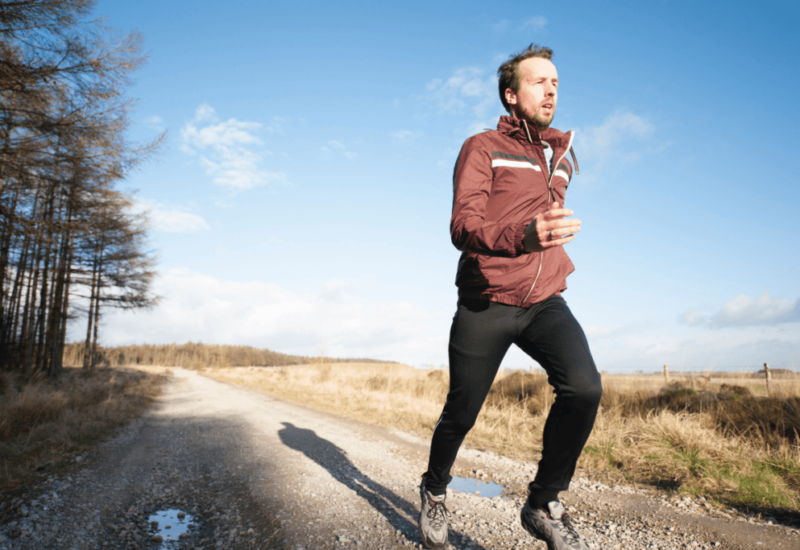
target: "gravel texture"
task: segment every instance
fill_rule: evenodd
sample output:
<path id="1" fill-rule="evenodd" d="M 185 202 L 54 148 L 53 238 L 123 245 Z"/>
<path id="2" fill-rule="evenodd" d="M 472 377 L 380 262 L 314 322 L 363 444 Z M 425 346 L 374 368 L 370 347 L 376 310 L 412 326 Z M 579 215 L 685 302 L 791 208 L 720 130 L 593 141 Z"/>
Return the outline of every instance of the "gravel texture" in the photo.
<path id="1" fill-rule="evenodd" d="M 0 503 L 0 550 L 178 549 L 233 549 L 400 548 L 419 547 L 416 519 L 419 502 L 417 486 L 426 462 L 427 442 L 400 432 L 369 426 L 286 402 L 246 389 L 217 382 L 177 368 L 157 406 L 111 441 L 79 459 L 69 474 L 47 480 L 25 495 Z M 625 487 L 611 487 L 578 478 L 562 499 L 592 549 L 800 549 L 800 535 L 796 529 L 741 515 L 732 510 L 717 511 L 701 499 L 669 498 Z M 508 498 L 488 498 L 450 491 L 447 503 L 452 514 L 450 542 L 452 548 L 546 548 L 520 528 L 519 515 L 526 484 L 535 474 L 535 466 L 493 455 L 464 449 L 456 466 L 459 474 L 502 484 L 510 490 Z M 163 510 L 180 510 L 192 524 L 182 538 L 172 537 L 164 524 L 158 532 L 150 522 L 151 515 Z"/>

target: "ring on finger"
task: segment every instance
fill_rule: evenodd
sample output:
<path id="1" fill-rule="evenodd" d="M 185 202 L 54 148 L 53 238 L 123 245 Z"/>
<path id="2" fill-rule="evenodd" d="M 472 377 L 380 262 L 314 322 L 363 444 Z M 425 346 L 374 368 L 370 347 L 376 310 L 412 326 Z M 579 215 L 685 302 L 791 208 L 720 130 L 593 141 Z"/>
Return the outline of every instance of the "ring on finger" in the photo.
<path id="1" fill-rule="evenodd" d="M 552 240 L 553 238 L 553 232 L 552 229 L 549 233 L 549 239 L 547 240 Z"/>

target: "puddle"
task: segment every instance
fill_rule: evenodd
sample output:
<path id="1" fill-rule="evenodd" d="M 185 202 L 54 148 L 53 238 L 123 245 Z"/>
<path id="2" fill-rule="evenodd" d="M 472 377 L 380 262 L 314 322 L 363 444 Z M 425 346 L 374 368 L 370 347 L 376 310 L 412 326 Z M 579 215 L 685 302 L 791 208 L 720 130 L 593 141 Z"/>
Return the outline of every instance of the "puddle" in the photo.
<path id="1" fill-rule="evenodd" d="M 482 497 L 491 498 L 502 496 L 506 489 L 502 486 L 493 482 L 482 482 L 472 478 L 468 478 L 453 476 L 451 482 L 448 487 L 457 490 L 458 492 L 475 494 Z"/>
<path id="2" fill-rule="evenodd" d="M 161 548 L 167 549 L 174 546 L 170 543 L 178 541 L 181 535 L 188 532 L 190 524 L 194 527 L 192 523 L 193 516 L 177 509 L 168 509 L 170 510 L 158 511 L 149 517 L 150 534 L 154 536 L 159 535 L 162 539 Z"/>

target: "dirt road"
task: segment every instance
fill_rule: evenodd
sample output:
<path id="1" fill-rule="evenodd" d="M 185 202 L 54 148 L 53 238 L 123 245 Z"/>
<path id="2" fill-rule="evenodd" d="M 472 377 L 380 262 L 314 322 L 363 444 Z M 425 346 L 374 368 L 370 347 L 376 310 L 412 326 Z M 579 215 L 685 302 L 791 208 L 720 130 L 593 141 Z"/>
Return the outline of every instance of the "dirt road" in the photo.
<path id="1" fill-rule="evenodd" d="M 400 548 L 420 545 L 416 525 L 418 478 L 425 467 L 426 443 L 411 436 L 324 414 L 247 389 L 226 385 L 177 368 L 157 406 L 121 434 L 83 459 L 71 474 L 51 479 L 21 499 L 0 504 L 0 550 L 155 548 L 235 549 Z M 709 511 L 698 501 L 669 501 L 625 488 L 611 488 L 578 478 L 563 499 L 594 549 L 748 549 L 761 548 L 800 549 L 800 537 L 795 529 Z M 546 548 L 519 528 L 518 513 L 525 484 L 535 471 L 531 464 L 520 464 L 491 454 L 465 450 L 458 462 L 460 472 L 487 471 L 492 479 L 517 492 L 515 498 L 488 498 L 451 491 L 447 501 L 452 514 L 450 543 L 453 548 Z"/>

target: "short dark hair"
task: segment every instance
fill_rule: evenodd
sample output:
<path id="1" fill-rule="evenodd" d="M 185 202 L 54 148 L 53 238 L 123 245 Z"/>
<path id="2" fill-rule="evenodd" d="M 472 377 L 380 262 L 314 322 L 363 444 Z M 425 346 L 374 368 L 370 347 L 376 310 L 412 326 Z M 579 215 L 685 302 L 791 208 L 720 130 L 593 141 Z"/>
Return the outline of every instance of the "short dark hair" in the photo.
<path id="1" fill-rule="evenodd" d="M 526 59 L 536 57 L 551 60 L 553 52 L 550 48 L 538 46 L 534 44 L 530 44 L 527 48 L 512 56 L 497 69 L 499 83 L 498 83 L 500 99 L 505 109 L 511 114 L 510 106 L 507 103 L 505 97 L 505 90 L 509 88 L 518 93 L 521 82 L 521 76 L 518 70 L 519 64 Z"/>

